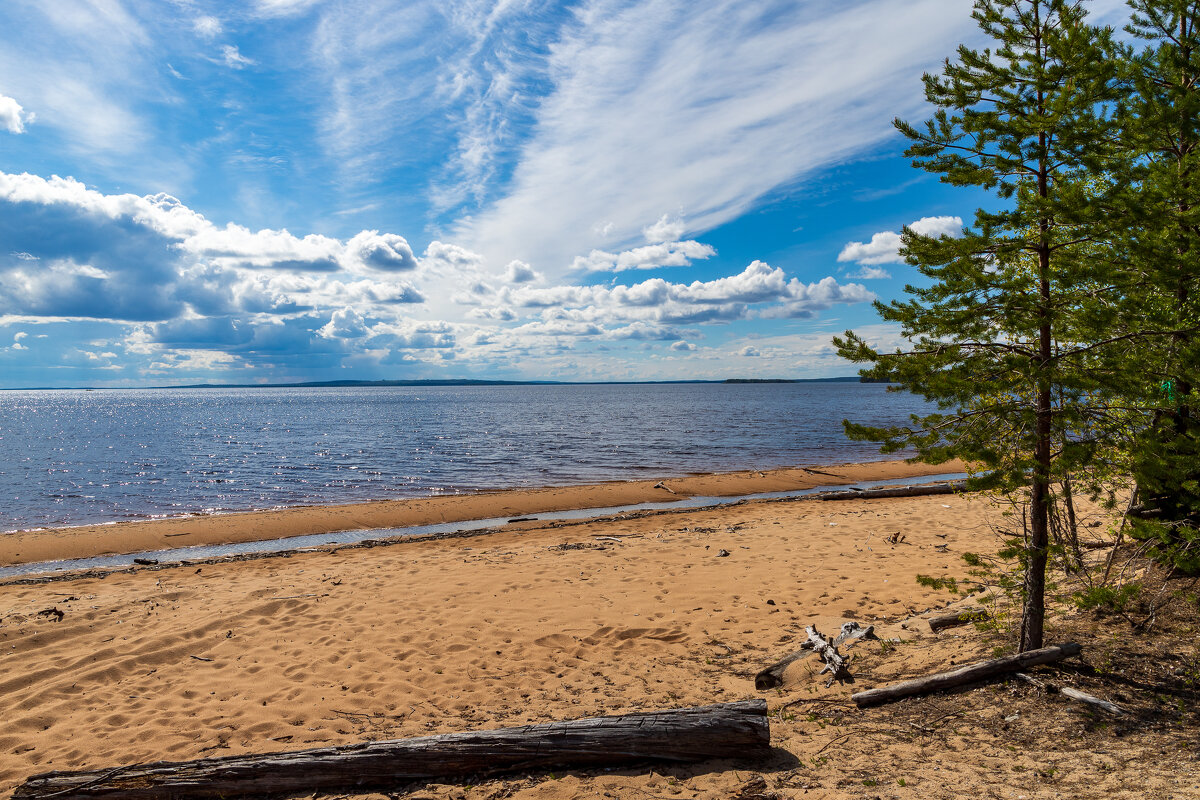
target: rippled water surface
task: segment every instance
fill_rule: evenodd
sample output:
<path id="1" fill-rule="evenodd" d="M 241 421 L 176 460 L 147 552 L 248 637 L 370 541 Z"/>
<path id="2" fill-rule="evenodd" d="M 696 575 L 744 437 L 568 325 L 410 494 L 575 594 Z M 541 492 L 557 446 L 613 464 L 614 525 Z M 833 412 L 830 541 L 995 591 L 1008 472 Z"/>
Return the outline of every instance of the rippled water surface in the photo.
<path id="1" fill-rule="evenodd" d="M 33 391 L 0 392 L 0 530 L 111 521 L 165 515 L 405 497 L 485 489 L 569 484 L 640 477 L 878 459 L 874 445 L 847 441 L 840 430 L 843 417 L 874 424 L 901 422 L 923 405 L 909 395 L 886 393 L 882 384 L 798 383 L 794 384 L 723 384 L 368 388 Z"/>

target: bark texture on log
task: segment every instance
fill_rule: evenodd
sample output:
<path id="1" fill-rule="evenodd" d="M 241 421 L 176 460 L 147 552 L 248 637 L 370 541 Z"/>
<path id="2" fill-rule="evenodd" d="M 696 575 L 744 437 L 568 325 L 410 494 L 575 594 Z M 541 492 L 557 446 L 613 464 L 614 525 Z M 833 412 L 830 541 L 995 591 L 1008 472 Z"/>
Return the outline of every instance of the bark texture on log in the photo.
<path id="1" fill-rule="evenodd" d="M 56 800 L 83 798 L 209 798 L 301 794 L 383 788 L 417 780 L 560 767 L 615 766 L 648 761 L 693 762 L 716 758 L 751 758 L 768 753 L 770 736 L 765 701 L 756 699 L 734 703 L 560 722 L 487 731 L 458 733 L 270 754 L 231 756 L 185 762 L 162 762 L 80 772 L 50 772 L 30 778 L 12 793 L 15 800 L 52 797 Z"/>
<path id="2" fill-rule="evenodd" d="M 958 611 L 929 618 L 928 623 L 931 631 L 936 633 L 943 629 L 963 625 L 973 622 L 988 619 L 989 615 L 985 609 L 977 607 L 962 609 Z"/>
<path id="3" fill-rule="evenodd" d="M 881 498 L 910 497 L 951 494 L 965 489 L 965 481 L 955 481 L 946 483 L 902 487 L 845 491 L 828 493 L 820 495 L 821 499 L 826 501 L 845 500 L 868 498 Z"/>
<path id="4" fill-rule="evenodd" d="M 954 670 L 907 681 L 889 686 L 875 688 L 852 695 L 852 700 L 860 707 L 875 705 L 915 695 L 928 693 L 973 683 L 993 676 L 1059 660 L 1078 655 L 1082 649 L 1081 645 L 1074 643 L 1066 643 L 1024 652 L 967 666 Z"/>
<path id="5" fill-rule="evenodd" d="M 783 685 L 783 674 L 790 665 L 814 653 L 814 642 L 810 635 L 809 639 L 802 643 L 799 650 L 768 666 L 754 676 L 756 690 L 763 691 Z M 840 633 L 833 643 L 834 649 L 846 642 L 862 638 L 869 639 L 877 639 L 873 626 L 861 627 L 855 620 L 843 624 Z"/>

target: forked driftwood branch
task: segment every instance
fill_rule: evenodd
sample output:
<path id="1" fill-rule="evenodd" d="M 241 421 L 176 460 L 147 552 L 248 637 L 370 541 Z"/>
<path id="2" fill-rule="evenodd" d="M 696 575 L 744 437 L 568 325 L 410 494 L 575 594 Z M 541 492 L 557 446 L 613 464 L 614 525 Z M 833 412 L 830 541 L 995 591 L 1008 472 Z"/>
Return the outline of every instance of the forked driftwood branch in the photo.
<path id="1" fill-rule="evenodd" d="M 51 772 L 32 777 L 13 791 L 13 800 L 72 800 L 102 798 L 171 800 L 356 791 L 367 788 L 386 788 L 416 780 L 576 766 L 617 766 L 646 761 L 693 762 L 716 758 L 753 758 L 769 752 L 770 733 L 765 700 L 755 699 L 735 703 L 560 722 L 487 731 L 469 732 L 279 753 L 233 756 L 184 762 L 161 762 L 79 772 Z"/>
<path id="2" fill-rule="evenodd" d="M 1056 661 L 1078 655 L 1083 648 L 1078 643 L 1065 643 L 974 664 L 957 669 L 903 682 L 889 686 L 879 687 L 854 694 L 851 699 L 860 707 L 876 705 L 911 696 L 924 694 L 974 683 L 990 677 Z"/>
<path id="3" fill-rule="evenodd" d="M 755 688 L 761 692 L 783 685 L 783 674 L 790 665 L 818 651 L 816 645 L 818 640 L 829 648 L 830 644 L 810 625 L 806 630 L 809 639 L 802 643 L 800 649 L 758 672 L 755 676 Z M 839 634 L 832 643 L 833 655 L 841 659 L 836 648 L 849 641 L 860 639 L 877 639 L 872 625 L 864 628 L 854 621 L 844 623 Z M 843 664 L 831 677 L 830 684 L 844 667 Z M 826 665 L 825 672 L 830 662 L 824 658 Z"/>

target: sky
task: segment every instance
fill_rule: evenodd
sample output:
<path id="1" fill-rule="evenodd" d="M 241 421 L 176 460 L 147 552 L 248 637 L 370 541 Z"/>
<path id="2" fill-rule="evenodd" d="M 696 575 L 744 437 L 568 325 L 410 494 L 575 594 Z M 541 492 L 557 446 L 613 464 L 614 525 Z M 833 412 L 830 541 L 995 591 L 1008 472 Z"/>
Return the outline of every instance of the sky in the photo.
<path id="1" fill-rule="evenodd" d="M 0 388 L 445 378 L 588 381 L 830 377 L 856 374 L 832 349 L 831 337 L 851 327 L 877 346 L 896 348 L 900 332 L 878 318 L 871 301 L 896 299 L 919 275 L 897 257 L 900 228 L 955 235 L 990 198 L 911 167 L 892 119 L 925 120 L 921 74 L 938 68 L 960 43 L 982 47 L 968 0 L 577 0 L 6 0 L 0 7 Z M 1092 0 L 1092 20 L 1121 25 L 1121 0 Z"/>

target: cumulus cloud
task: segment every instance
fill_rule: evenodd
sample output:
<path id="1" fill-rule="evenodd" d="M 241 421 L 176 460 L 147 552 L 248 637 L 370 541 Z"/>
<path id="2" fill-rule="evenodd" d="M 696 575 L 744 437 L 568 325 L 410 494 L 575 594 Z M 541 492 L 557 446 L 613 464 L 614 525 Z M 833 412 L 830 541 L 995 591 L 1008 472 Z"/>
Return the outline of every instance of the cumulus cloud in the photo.
<path id="1" fill-rule="evenodd" d="M 846 245 L 838 256 L 838 262 L 855 262 L 865 265 L 875 265 L 891 263 L 903 263 L 903 259 L 898 252 L 901 246 L 901 234 L 894 232 L 887 231 L 874 234 L 869 242 L 851 242 Z M 955 216 L 923 217 L 907 226 L 915 233 L 926 236 L 955 236 L 960 232 L 963 225 L 962 218 Z"/>
<path id="2" fill-rule="evenodd" d="M 679 324 L 730 321 L 758 316 L 771 317 L 805 317 L 836 304 L 863 302 L 874 299 L 874 295 L 859 284 L 840 284 L 832 277 L 806 284 L 761 261 L 754 261 L 739 274 L 709 281 L 695 281 L 689 284 L 672 283 L 658 277 L 628 286 L 601 286 L 505 287 L 497 293 L 499 305 L 486 309 L 476 309 L 473 316 L 482 319 L 512 318 L 515 309 L 536 310 L 581 322 L 631 322 L 637 320 Z"/>
<path id="3" fill-rule="evenodd" d="M 394 234 L 381 234 L 376 230 L 361 232 L 351 239 L 347 247 L 347 253 L 351 258 L 350 266 L 362 265 L 368 268 L 386 271 L 401 271 L 412 270 L 417 267 L 417 261 L 407 241 L 401 236 Z"/>
<path id="4" fill-rule="evenodd" d="M 657 222 L 643 229 L 643 234 L 649 243 L 654 244 L 680 241 L 687 228 L 682 219 L 677 217 L 673 218 L 665 213 Z"/>
<path id="5" fill-rule="evenodd" d="M 760 357 L 762 354 L 758 348 L 753 346 L 745 346 L 738 351 L 739 355 L 743 357 Z"/>
<path id="6" fill-rule="evenodd" d="M 459 270 L 476 269 L 483 263 L 483 257 L 478 254 L 460 246 L 435 240 L 428 245 L 422 259 L 423 263 L 432 268 L 444 271 L 449 270 Z"/>
<path id="7" fill-rule="evenodd" d="M 541 280 L 542 276 L 538 272 L 534 271 L 530 265 L 518 260 L 513 260 L 508 265 L 504 274 L 504 279 L 507 283 L 514 284 L 528 283 Z"/>
<path id="8" fill-rule="evenodd" d="M 22 106 L 14 99 L 4 95 L 0 95 L 0 127 L 12 134 L 20 134 L 25 132 L 25 123 L 34 121 L 34 115 L 26 113 Z"/>
<path id="9" fill-rule="evenodd" d="M 345 238 L 215 223 L 170 195 L 104 194 L 72 179 L 0 174 L 0 311 L 0 316 L 31 323 L 87 319 L 110 325 L 116 346 L 73 341 L 75 367 L 95 370 L 138 360 L 138 369 L 164 375 L 201 370 L 270 370 L 280 374 L 308 374 L 349 365 L 437 364 L 453 358 L 483 372 L 498 363 L 529 364 L 528 370 L 555 370 L 559 354 L 647 350 L 660 359 L 686 355 L 691 362 L 719 352 L 732 360 L 736 351 L 718 341 L 701 349 L 692 343 L 705 337 L 702 327 L 773 317 L 807 317 L 833 306 L 874 299 L 865 287 L 828 277 L 809 283 L 759 260 L 734 275 L 680 283 L 656 277 L 623 285 L 552 285 L 526 262 L 512 261 L 499 271 L 474 250 L 435 240 L 417 257 L 405 237 L 371 229 Z M 631 249 L 707 253 L 698 243 L 669 241 Z M 5 352 L 23 348 L 30 342 L 15 338 Z M 662 234 L 678 235 L 667 219 Z"/>
<path id="10" fill-rule="evenodd" d="M 421 303 L 425 296 L 412 283 L 395 279 L 391 274 L 416 270 L 417 261 L 403 236 L 366 230 L 345 241 L 321 235 L 296 236 L 285 230 L 254 230 L 232 223 L 220 228 L 170 195 L 105 195 L 72 179 L 0 173 L 0 238 L 13 248 L 7 258 L 0 257 L 0 313 L 148 321 L 172 319 L 188 307 L 200 314 L 261 313 L 299 313 L 315 308 L 351 304 L 387 305 Z"/>
<path id="11" fill-rule="evenodd" d="M 359 338 L 367 334 L 368 329 L 363 317 L 353 309 L 347 307 L 334 312 L 329 323 L 317 331 L 324 338 L 338 338 L 342 339 Z"/>
<path id="12" fill-rule="evenodd" d="M 690 266 L 693 260 L 706 259 L 716 254 L 715 249 L 709 245 L 690 240 L 686 241 L 663 242 L 635 248 L 616 254 L 594 249 L 588 255 L 574 258 L 571 268 L 573 272 L 618 272 L 635 269 L 641 270 L 665 267 Z"/>

